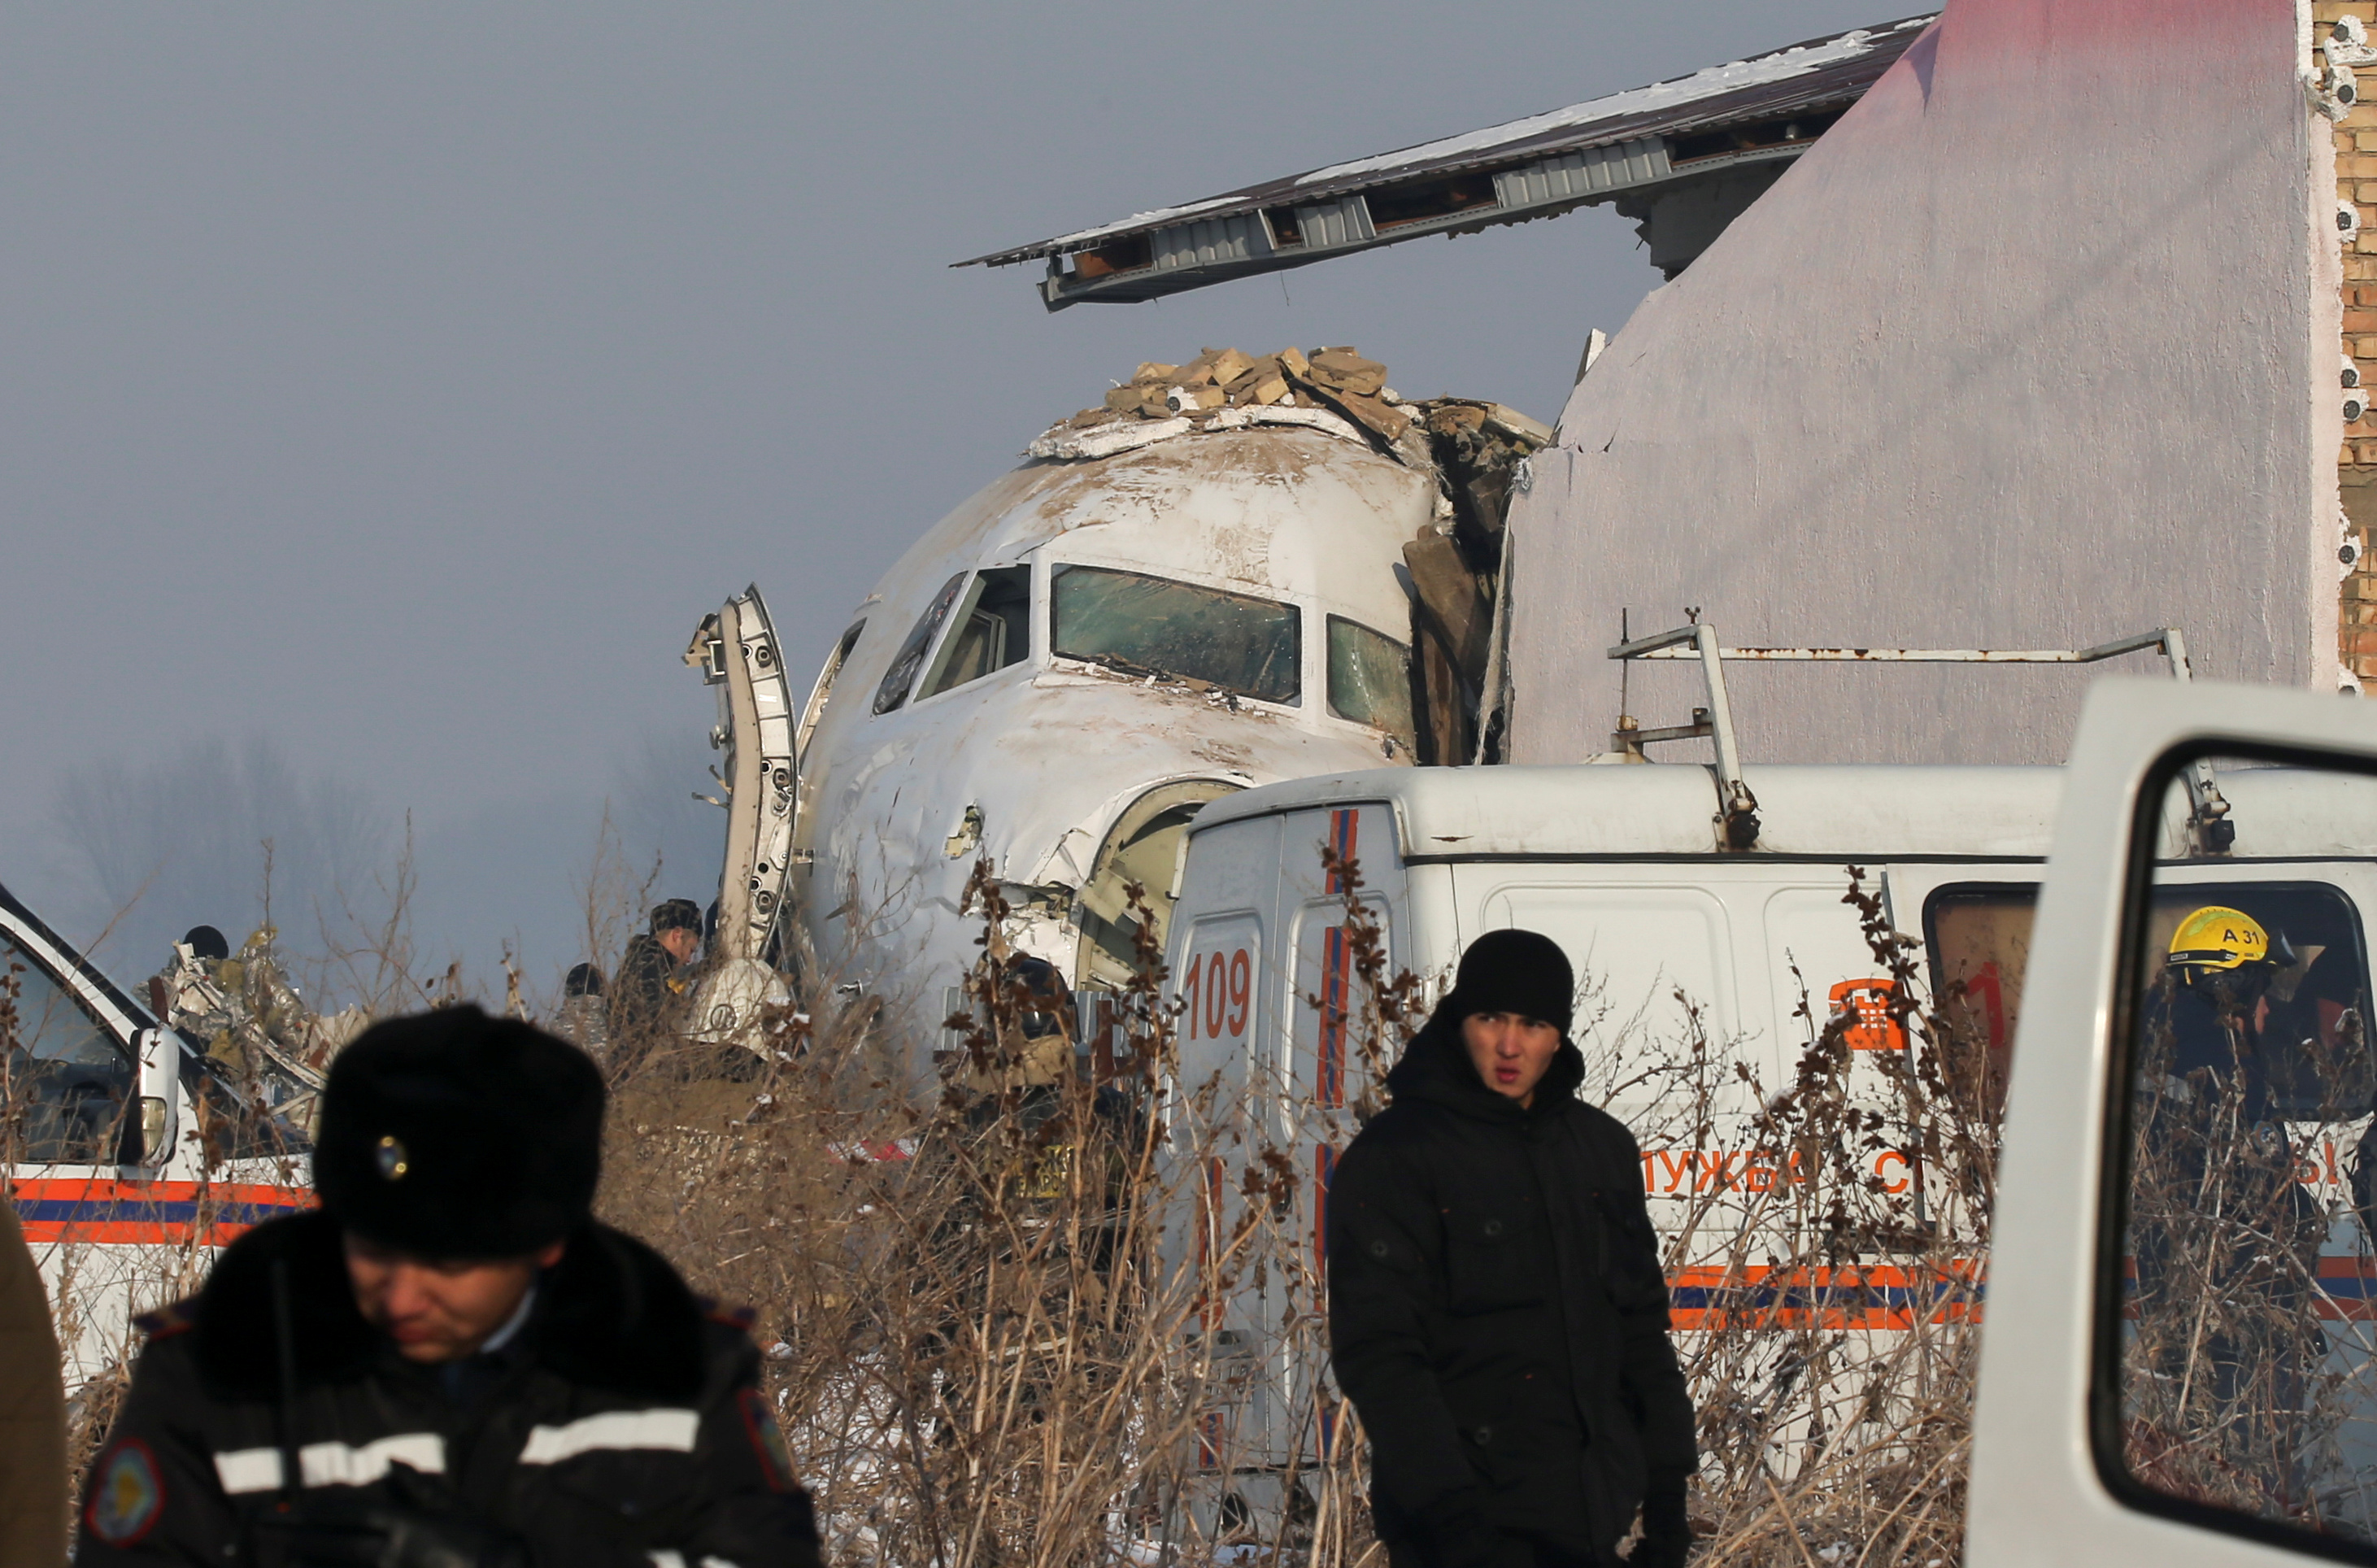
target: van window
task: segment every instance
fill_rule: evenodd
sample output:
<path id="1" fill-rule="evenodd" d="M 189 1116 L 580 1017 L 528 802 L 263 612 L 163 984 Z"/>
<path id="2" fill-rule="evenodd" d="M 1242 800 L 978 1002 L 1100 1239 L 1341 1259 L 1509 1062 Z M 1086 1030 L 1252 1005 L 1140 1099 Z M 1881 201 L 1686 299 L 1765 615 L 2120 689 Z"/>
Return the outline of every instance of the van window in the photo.
<path id="1" fill-rule="evenodd" d="M 876 693 L 872 711 L 878 716 L 902 706 L 935 636 L 948 616 L 969 575 L 962 572 L 950 579 L 918 619 L 895 655 Z"/>
<path id="2" fill-rule="evenodd" d="M 1353 621 L 1331 615 L 1327 619 L 1327 697 L 1330 712 L 1337 717 L 1377 727 L 1396 738 L 1408 754 L 1415 746 L 1408 646 Z"/>
<path id="3" fill-rule="evenodd" d="M 2185 916 L 2200 908 L 2233 907 L 2286 934 L 2299 964 L 2275 970 L 2259 1040 L 2272 1110 L 2293 1120 L 2355 1116 L 2367 1111 L 2377 1080 L 2362 1023 L 2368 1014 L 2367 974 L 2358 921 L 2349 901 L 2334 888 L 2315 883 L 2225 882 L 2163 883 L 2154 893 L 2148 935 L 2153 953 L 2162 956 Z M 1927 903 L 1925 916 L 1936 998 L 1952 1035 L 1986 1048 L 1997 1096 L 2001 1098 L 2017 1022 L 2037 898 L 2036 884 L 1965 885 L 1941 889 Z"/>
<path id="4" fill-rule="evenodd" d="M 995 569 L 980 572 L 920 696 L 932 697 L 1029 658 L 1030 569 L 1026 567 Z"/>
<path id="5" fill-rule="evenodd" d="M 1300 702 L 1301 614 L 1294 604 L 1224 592 L 1137 573 L 1079 566 L 1057 566 L 1052 578 L 1052 652 L 1129 673 L 1172 677 L 1273 703 L 1292 706 Z"/>
<path id="6" fill-rule="evenodd" d="M 2038 893 L 2036 883 L 1955 884 L 1934 892 L 1925 904 L 1924 926 L 1936 1011 L 1948 1037 L 1940 1044 L 1953 1057 L 1961 1048 L 1982 1075 L 1983 1102 L 1993 1110 L 2002 1106 Z"/>
<path id="7" fill-rule="evenodd" d="M 110 1031 L 14 942 L 0 937 L 0 969 L 8 984 L 0 989 L 0 1044 L 6 1047 L 6 1080 L 0 1080 L 0 1155 L 8 1164 L 116 1164 L 125 1129 L 122 1112 L 131 1097 L 133 1065 Z"/>

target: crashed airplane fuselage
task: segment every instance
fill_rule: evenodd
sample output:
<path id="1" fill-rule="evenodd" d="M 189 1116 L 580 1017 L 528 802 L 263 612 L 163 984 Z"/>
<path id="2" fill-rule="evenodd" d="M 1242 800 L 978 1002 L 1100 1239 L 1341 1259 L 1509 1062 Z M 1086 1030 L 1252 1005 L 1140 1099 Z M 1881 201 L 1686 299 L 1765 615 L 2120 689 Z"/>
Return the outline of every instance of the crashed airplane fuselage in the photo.
<path id="1" fill-rule="evenodd" d="M 857 606 L 796 716 L 764 676 L 774 657 L 756 593 L 735 601 L 695 644 L 731 700 L 720 739 L 737 762 L 774 748 L 793 760 L 792 790 L 765 764 L 729 772 L 744 782 L 729 808 L 754 818 L 753 832 L 733 833 L 721 904 L 723 943 L 762 930 L 779 901 L 792 923 L 779 947 L 818 989 L 878 1000 L 886 1024 L 917 1046 L 931 1039 L 965 970 L 981 957 L 982 918 L 962 907 L 968 881 L 985 866 L 1011 908 L 1006 940 L 1055 964 L 1080 987 L 1115 987 L 1130 976 L 1138 926 L 1164 918 L 1185 824 L 1204 801 L 1264 782 L 1411 760 L 1413 724 L 1405 545 L 1449 515 L 1433 466 L 1391 454 L 1344 418 L 1284 405 L 1243 415 L 1057 427 L 1027 463 L 997 480 L 926 533 Z M 737 628 L 754 681 L 725 681 Z"/>
<path id="2" fill-rule="evenodd" d="M 1257 426 L 1177 437 L 1106 457 L 1032 462 L 987 486 L 925 535 L 860 604 L 812 696 L 794 856 L 794 900 L 824 979 L 938 1018 L 944 991 L 980 953 L 981 921 L 960 909 L 968 878 L 985 863 L 1016 913 L 1009 938 L 1087 986 L 1127 979 L 1133 956 L 1132 883 L 1161 916 L 1185 822 L 1205 800 L 1263 782 L 1409 760 L 1408 599 L 1398 580 L 1402 546 L 1434 518 L 1435 480 L 1347 437 L 1303 427 Z"/>

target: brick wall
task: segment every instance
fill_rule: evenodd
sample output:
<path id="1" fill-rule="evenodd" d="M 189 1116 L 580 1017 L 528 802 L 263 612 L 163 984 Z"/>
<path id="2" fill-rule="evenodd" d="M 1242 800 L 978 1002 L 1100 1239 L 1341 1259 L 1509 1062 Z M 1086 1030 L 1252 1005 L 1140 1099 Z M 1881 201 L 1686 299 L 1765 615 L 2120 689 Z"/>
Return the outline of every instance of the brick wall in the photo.
<path id="1" fill-rule="evenodd" d="M 2365 384 L 2377 389 L 2377 69 L 2363 67 L 2359 73 L 2363 99 L 2335 129 L 2338 198 L 2356 204 L 2361 223 L 2358 238 L 2347 245 L 2343 259 L 2343 350 L 2359 367 Z M 2364 683 L 2377 682 L 2377 557 L 2371 554 L 2372 532 L 2377 530 L 2377 412 L 2347 425 L 2339 462 L 2340 491 L 2350 533 L 2361 551 L 2359 562 L 2339 586 L 2339 653 L 2346 669 Z M 2346 15 L 2357 17 L 2377 32 L 2377 0 L 2313 0 L 2315 37 L 2324 35 L 2324 26 Z M 2322 64 L 2316 54 L 2309 64 L 2315 69 Z"/>

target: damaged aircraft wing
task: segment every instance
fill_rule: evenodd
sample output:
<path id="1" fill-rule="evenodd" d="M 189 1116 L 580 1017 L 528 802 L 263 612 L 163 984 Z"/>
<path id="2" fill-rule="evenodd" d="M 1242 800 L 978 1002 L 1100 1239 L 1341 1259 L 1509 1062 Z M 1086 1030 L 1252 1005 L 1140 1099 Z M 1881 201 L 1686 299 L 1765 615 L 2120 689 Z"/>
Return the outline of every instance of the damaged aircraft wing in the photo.
<path id="1" fill-rule="evenodd" d="M 952 264 L 1005 266 L 1045 258 L 1043 300 L 1051 311 L 1084 301 L 1132 303 L 1432 234 L 1463 233 L 1608 202 L 1641 224 L 1654 266 L 1672 278 L 1875 81 L 1935 18 L 1929 13 L 1823 38 L 1476 131 L 1336 164 Z"/>

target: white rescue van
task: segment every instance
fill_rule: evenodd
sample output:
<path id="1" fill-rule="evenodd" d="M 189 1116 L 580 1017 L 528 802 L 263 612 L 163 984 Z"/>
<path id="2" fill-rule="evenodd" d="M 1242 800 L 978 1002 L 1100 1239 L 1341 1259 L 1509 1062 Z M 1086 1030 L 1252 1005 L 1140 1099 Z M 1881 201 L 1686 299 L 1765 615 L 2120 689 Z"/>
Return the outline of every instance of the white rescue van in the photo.
<path id="1" fill-rule="evenodd" d="M 131 1318 L 194 1289 L 218 1249 L 263 1218 L 313 1202 L 306 1143 L 293 1127 L 246 1109 L 228 1075 L 98 970 L 8 892 L 0 887 L 0 1043 L 6 1046 L 5 1075 L 0 1082 L 0 1160 L 8 1171 L 8 1192 L 50 1291 L 69 1396 L 137 1349 Z"/>
<path id="2" fill-rule="evenodd" d="M 1364 947 L 1375 945 L 1379 974 L 1417 976 L 1416 1015 L 1444 989 L 1464 945 L 1495 928 L 1532 928 L 1559 941 L 1580 976 L 1575 1037 L 1590 1060 L 1647 1062 L 1701 1052 L 1728 1067 L 1701 1115 L 1674 1115 L 1674 1076 L 1623 1071 L 1589 1082 L 1584 1092 L 1638 1130 L 1652 1216 L 1671 1238 L 1719 1191 L 1758 1191 L 1789 1179 L 1786 1155 L 1759 1147 L 1750 1127 L 1828 1023 L 1861 1059 L 1909 1053 L 1908 1012 L 1953 1005 L 2003 1081 L 2030 977 L 2033 923 L 2068 772 L 2061 767 L 1740 766 L 1726 736 L 1719 764 L 1377 770 L 1269 785 L 1208 804 L 1192 824 L 1177 874 L 1167 964 L 1179 1003 L 1175 1115 L 1203 1106 L 1233 1146 L 1195 1186 L 1199 1214 L 1175 1228 L 1183 1248 L 1216 1246 L 1254 1201 L 1224 1168 L 1243 1150 L 1276 1150 L 1296 1170 L 1294 1227 L 1311 1245 L 1308 1267 L 1241 1269 L 1203 1320 L 1226 1367 L 1206 1445 L 1251 1511 L 1295 1505 L 1271 1494 L 1275 1478 L 1309 1465 L 1332 1435 L 1324 1336 L 1312 1333 L 1329 1175 L 1401 1038 L 1361 1048 Z M 2273 992 L 2267 1122 L 2285 1131 L 2297 1207 L 2319 1217 L 2313 1261 L 2324 1318 L 2363 1320 L 2370 1246 L 2352 1211 L 2351 1167 L 2377 1081 L 2368 1052 L 2368 928 L 2377 916 L 2377 814 L 2357 842 L 2334 831 L 2335 791 L 2321 778 L 2270 766 L 2191 764 L 2157 800 L 2147 935 L 2162 945 L 2194 910 L 2239 909 L 2291 943 L 2296 964 Z M 1884 1145 L 1869 1156 L 1876 1187 L 1921 1201 L 1955 1173 L 1923 1169 L 1919 1152 Z M 1678 1329 L 1694 1329 L 1720 1274 L 1688 1249 L 1671 1278 Z M 1928 1303 L 1893 1299 L 1848 1327 L 1891 1332 Z M 2369 1351 L 2337 1342 L 2329 1374 L 2359 1377 Z M 1352 864 L 1364 918 L 1350 919 L 1342 865 Z M 2331 1047 L 2323 1079 L 2302 1034 Z M 1893 966 L 1881 955 L 1892 943 L 1914 962 Z"/>

